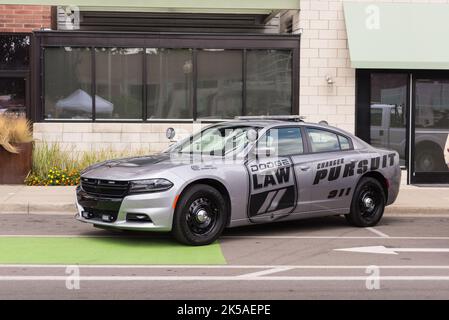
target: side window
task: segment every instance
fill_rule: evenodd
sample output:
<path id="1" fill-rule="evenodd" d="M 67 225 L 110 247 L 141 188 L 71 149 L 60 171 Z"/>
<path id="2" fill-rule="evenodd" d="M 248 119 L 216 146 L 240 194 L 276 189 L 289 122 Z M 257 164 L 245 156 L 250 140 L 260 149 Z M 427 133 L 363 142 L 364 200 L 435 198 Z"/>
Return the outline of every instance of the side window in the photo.
<path id="1" fill-rule="evenodd" d="M 339 140 L 337 134 L 324 130 L 317 129 L 311 128 L 307 128 L 306 130 L 311 143 L 312 152 L 319 152 L 340 151 L 340 146 Z"/>
<path id="2" fill-rule="evenodd" d="M 340 141 L 340 146 L 341 150 L 349 150 L 351 148 L 350 145 L 349 139 L 343 136 L 339 135 L 338 134 L 339 143 Z"/>
<path id="3" fill-rule="evenodd" d="M 287 127 L 285 128 L 277 128 L 271 129 L 259 140 L 258 145 L 259 150 L 258 154 L 261 155 L 266 152 L 267 155 L 275 156 L 273 155 L 282 156 L 300 154 L 304 152 L 303 143 L 300 127 Z"/>

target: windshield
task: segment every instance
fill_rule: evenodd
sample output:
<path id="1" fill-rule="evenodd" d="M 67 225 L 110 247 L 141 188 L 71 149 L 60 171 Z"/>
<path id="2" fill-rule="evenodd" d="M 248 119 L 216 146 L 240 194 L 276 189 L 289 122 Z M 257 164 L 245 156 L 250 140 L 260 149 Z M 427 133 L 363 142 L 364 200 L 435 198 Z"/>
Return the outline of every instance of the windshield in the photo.
<path id="1" fill-rule="evenodd" d="M 188 139 L 181 142 L 170 149 L 170 152 L 185 153 L 218 156 L 223 156 L 235 155 L 243 150 L 247 146 L 249 141 L 247 135 L 248 130 L 252 129 L 257 131 L 259 128 L 251 126 L 237 126 L 219 125 L 204 129 L 204 130 L 197 134 L 192 136 Z"/>

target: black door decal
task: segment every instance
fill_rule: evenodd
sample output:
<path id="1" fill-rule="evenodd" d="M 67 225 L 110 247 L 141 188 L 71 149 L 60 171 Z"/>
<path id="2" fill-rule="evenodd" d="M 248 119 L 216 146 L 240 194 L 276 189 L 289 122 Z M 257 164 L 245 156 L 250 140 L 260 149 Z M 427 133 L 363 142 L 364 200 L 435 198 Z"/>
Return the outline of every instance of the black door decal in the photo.
<path id="1" fill-rule="evenodd" d="M 250 187 L 247 217 L 252 222 L 263 222 L 276 220 L 289 215 L 295 208 L 297 201 L 297 191 L 295 175 L 293 165 L 291 159 L 286 157 L 267 158 L 251 160 L 246 165 L 249 176 Z"/>

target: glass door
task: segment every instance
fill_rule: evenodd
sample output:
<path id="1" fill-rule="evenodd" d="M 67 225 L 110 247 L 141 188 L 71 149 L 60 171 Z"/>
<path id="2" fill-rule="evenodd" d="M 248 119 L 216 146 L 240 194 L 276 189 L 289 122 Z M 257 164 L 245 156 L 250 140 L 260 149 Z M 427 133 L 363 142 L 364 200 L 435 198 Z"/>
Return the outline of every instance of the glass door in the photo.
<path id="1" fill-rule="evenodd" d="M 399 153 L 401 166 L 405 166 L 407 158 L 407 137 L 408 91 L 409 75 L 406 73 L 371 73 L 370 80 L 370 139 L 369 143 L 376 147 L 394 150 Z"/>
<path id="2" fill-rule="evenodd" d="M 414 74 L 413 89 L 413 106 L 411 144 L 413 152 L 412 153 L 411 165 L 412 169 L 411 183 L 449 183 L 449 74 L 439 73 L 417 73 Z"/>

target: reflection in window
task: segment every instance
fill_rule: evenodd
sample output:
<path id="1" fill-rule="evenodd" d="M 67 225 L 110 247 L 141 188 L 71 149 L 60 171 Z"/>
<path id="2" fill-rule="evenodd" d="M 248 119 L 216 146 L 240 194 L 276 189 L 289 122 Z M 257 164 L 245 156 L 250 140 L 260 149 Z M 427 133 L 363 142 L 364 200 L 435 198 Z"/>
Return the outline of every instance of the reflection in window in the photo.
<path id="1" fill-rule="evenodd" d="M 12 78 L 8 77 L 6 78 L 0 78 L 0 114 L 6 114 L 23 115 L 26 113 L 25 98 L 25 78 Z"/>
<path id="2" fill-rule="evenodd" d="M 100 119 L 141 119 L 143 101 L 142 97 L 143 57 L 142 55 L 143 49 L 137 48 L 95 48 L 95 55 L 96 77 L 96 93 L 99 98 L 99 103 L 96 102 L 96 117 Z"/>
<path id="3" fill-rule="evenodd" d="M 370 118 L 371 126 L 381 126 L 382 124 L 382 116 L 383 112 L 382 108 L 378 107 L 371 107 L 370 111 Z"/>
<path id="4" fill-rule="evenodd" d="M 92 78 L 91 71 L 91 52 L 89 48 L 85 48 L 63 47 L 64 48 L 45 48 L 44 54 L 45 74 L 44 86 L 45 94 L 44 106 L 46 119 L 90 119 L 92 115 L 92 108 L 91 85 Z"/>
<path id="5" fill-rule="evenodd" d="M 371 76 L 371 89 L 370 94 L 371 98 L 370 111 L 371 118 L 370 129 L 370 143 L 374 146 L 382 148 L 393 149 L 399 153 L 401 165 L 405 165 L 406 154 L 405 150 L 406 128 L 406 116 L 407 94 L 408 74 L 402 73 L 373 73 Z"/>
<path id="6" fill-rule="evenodd" d="M 242 109 L 243 73 L 242 68 L 243 52 L 240 50 L 203 49 L 199 51 L 197 57 L 197 70 L 198 74 L 197 79 L 197 112 L 198 118 L 208 118 L 219 119 L 232 118 L 241 115 Z"/>
<path id="7" fill-rule="evenodd" d="M 25 70 L 29 68 L 29 59 L 30 37 L 25 35 L 0 35 L 0 69 L 5 70 Z"/>
<path id="8" fill-rule="evenodd" d="M 338 137 L 340 144 L 341 151 L 342 150 L 349 150 L 350 148 L 350 144 L 348 138 L 347 138 L 343 136 L 339 135 Z"/>
<path id="9" fill-rule="evenodd" d="M 258 155 L 260 156 L 264 156 L 263 151 L 265 150 L 267 156 L 286 156 L 291 155 L 302 154 L 304 150 L 303 147 L 303 142 L 300 128 L 298 127 L 291 128 L 271 129 L 259 140 L 257 148 L 259 148 Z"/>
<path id="10" fill-rule="evenodd" d="M 414 159 L 416 172 L 449 172 L 449 79 L 417 79 L 415 89 L 415 136 L 414 140 L 415 144 L 415 155 Z"/>
<path id="11" fill-rule="evenodd" d="M 292 108 L 292 52 L 289 50 L 247 50 L 247 82 L 246 86 L 247 90 L 246 115 L 287 115 L 291 114 Z"/>
<path id="12" fill-rule="evenodd" d="M 193 97 L 193 76 L 192 53 L 190 49 L 155 49 L 146 49 L 147 65 L 147 110 L 149 119 L 191 119 L 193 115 L 192 101 Z"/>
<path id="13" fill-rule="evenodd" d="M 247 136 L 248 130 L 256 130 L 256 128 L 245 126 L 237 126 L 217 125 L 205 129 L 188 140 L 181 144 L 176 146 L 172 151 L 180 153 L 188 153 L 218 156 L 224 156 L 235 155 L 242 151 L 246 147 L 249 142 Z"/>
<path id="14" fill-rule="evenodd" d="M 340 150 L 340 146 L 339 141 L 336 134 L 328 131 L 317 129 L 307 128 L 307 133 L 311 142 L 312 152 L 323 152 L 336 151 Z"/>
<path id="15" fill-rule="evenodd" d="M 436 128 L 447 129 L 449 130 L 449 80 L 431 80 L 421 79 L 416 81 L 416 103 L 415 123 L 416 127 Z"/>

